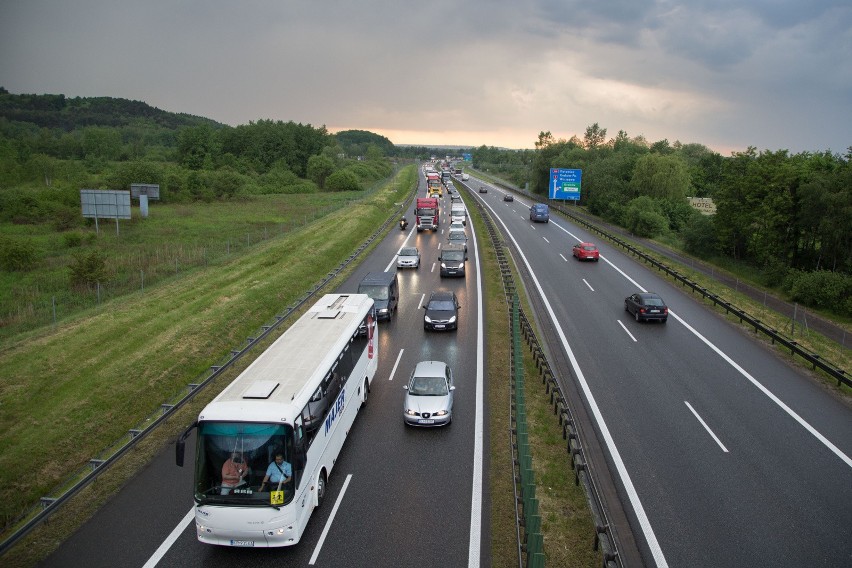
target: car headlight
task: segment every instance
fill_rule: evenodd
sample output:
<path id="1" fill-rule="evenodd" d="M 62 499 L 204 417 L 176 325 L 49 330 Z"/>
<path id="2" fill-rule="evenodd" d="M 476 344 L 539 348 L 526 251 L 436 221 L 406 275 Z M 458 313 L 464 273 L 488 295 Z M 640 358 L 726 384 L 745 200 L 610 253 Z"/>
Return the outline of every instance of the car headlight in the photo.
<path id="1" fill-rule="evenodd" d="M 447 411 L 449 410 L 439 410 L 432 415 L 437 416 L 445 416 L 450 413 Z"/>
<path id="2" fill-rule="evenodd" d="M 456 320 L 456 316 L 452 316 L 448 321 L 450 322 L 448 323 L 454 323 Z"/>
<path id="3" fill-rule="evenodd" d="M 427 315 L 423 317 L 426 323 L 430 323 L 432 322 L 431 318 Z"/>
<path id="4" fill-rule="evenodd" d="M 447 267 L 446 263 L 442 262 L 440 266 L 442 266 L 440 267 L 446 269 Z"/>
<path id="5" fill-rule="evenodd" d="M 406 415 L 411 416 L 416 416 L 419 414 L 413 409 L 406 409 L 405 412 Z"/>
<path id="6" fill-rule="evenodd" d="M 379 310 L 379 313 L 386 313 L 388 312 L 388 308 L 383 308 Z"/>

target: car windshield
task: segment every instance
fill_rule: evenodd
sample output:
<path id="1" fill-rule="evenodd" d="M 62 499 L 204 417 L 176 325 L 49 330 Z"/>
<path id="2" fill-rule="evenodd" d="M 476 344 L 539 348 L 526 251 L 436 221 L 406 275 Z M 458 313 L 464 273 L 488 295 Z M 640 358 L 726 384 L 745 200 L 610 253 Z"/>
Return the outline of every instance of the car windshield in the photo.
<path id="1" fill-rule="evenodd" d="M 416 248 L 408 247 L 409 248 L 404 248 L 399 252 L 400 256 L 416 256 L 417 254 L 417 250 Z"/>
<path id="2" fill-rule="evenodd" d="M 375 300 L 388 300 L 388 286 L 378 285 L 361 285 L 359 288 L 359 293 L 366 294 L 371 298 Z"/>
<path id="3" fill-rule="evenodd" d="M 644 299 L 644 303 L 645 305 L 654 306 L 661 306 L 665 305 L 661 298 L 655 297 L 649 297 L 651 298 L 646 298 Z"/>
<path id="4" fill-rule="evenodd" d="M 452 252 L 444 252 L 441 258 L 445 261 L 464 261 L 464 253 L 460 251 L 454 251 Z"/>
<path id="5" fill-rule="evenodd" d="M 429 310 L 440 311 L 452 311 L 456 308 L 451 300 L 433 300 L 429 302 L 428 307 Z"/>
<path id="6" fill-rule="evenodd" d="M 409 388 L 409 393 L 416 396 L 446 396 L 448 392 L 447 384 L 445 379 L 441 377 L 414 377 Z"/>
<path id="7" fill-rule="evenodd" d="M 595 251 L 596 249 L 596 247 L 592 245 L 588 245 L 583 247 L 583 249 L 587 251 Z"/>
<path id="8" fill-rule="evenodd" d="M 448 237 L 449 240 L 466 240 L 466 236 L 464 232 L 458 231 L 451 231 Z"/>

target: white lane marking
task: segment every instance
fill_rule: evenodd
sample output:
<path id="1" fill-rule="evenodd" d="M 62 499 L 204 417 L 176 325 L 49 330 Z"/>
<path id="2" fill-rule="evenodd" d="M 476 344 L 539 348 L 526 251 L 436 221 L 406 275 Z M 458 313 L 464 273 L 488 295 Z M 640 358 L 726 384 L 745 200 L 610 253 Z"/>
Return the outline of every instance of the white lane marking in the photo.
<path id="1" fill-rule="evenodd" d="M 164 556 L 177 539 L 183 532 L 188 524 L 193 520 L 195 513 L 195 507 L 192 507 L 182 520 L 178 524 L 143 566 L 143 568 L 154 568 Z"/>
<path id="2" fill-rule="evenodd" d="M 436 263 L 434 261 L 431 266 L 430 271 L 432 273 L 434 272 L 436 267 Z"/>
<path id="3" fill-rule="evenodd" d="M 593 288 L 585 278 L 584 277 L 583 281 L 592 292 L 594 292 L 594 290 Z"/>
<path id="4" fill-rule="evenodd" d="M 542 237 L 544 241 L 548 243 L 549 245 L 550 243 L 550 242 L 546 237 Z"/>
<path id="5" fill-rule="evenodd" d="M 568 262 L 568 260 L 564 255 L 560 253 L 559 256 L 566 262 Z"/>
<path id="6" fill-rule="evenodd" d="M 617 320 L 618 323 L 634 342 L 637 342 L 637 340 L 633 335 L 626 327 L 621 320 Z"/>
<path id="7" fill-rule="evenodd" d="M 483 456 L 484 438 L 484 318 L 481 268 L 473 222 L 470 226 L 474 242 L 477 289 L 477 349 L 475 409 L 472 490 L 469 541 L 468 568 L 478 568 L 480 564 L 482 531 Z"/>
<path id="8" fill-rule="evenodd" d="M 706 338 L 681 318 L 669 310 L 669 315 L 673 317 L 681 323 L 703 342 L 740 373 L 744 377 L 768 397 L 772 401 L 822 443 L 832 452 L 845 462 L 847 466 L 852 467 L 852 459 L 843 452 L 812 426 L 745 370 Z"/>
<path id="9" fill-rule="evenodd" d="M 690 404 L 688 401 L 683 401 L 696 418 L 707 431 L 725 453 L 729 453 L 727 449 L 711 429 Z"/>
<path id="10" fill-rule="evenodd" d="M 399 364 L 404 351 L 404 349 L 401 349 L 396 360 L 389 377 L 389 381 L 392 381 Z"/>
<path id="11" fill-rule="evenodd" d="M 494 209 L 489 206 L 490 210 L 503 226 L 507 234 L 514 244 L 517 251 L 527 268 L 555 329 L 565 352 L 568 356 L 582 390 L 601 433 L 638 520 L 641 528 L 657 566 L 664 568 L 668 567 L 666 559 L 630 476 L 588 383 L 568 342 L 564 332 L 540 283 L 523 251 L 509 229 Z"/>
<path id="12" fill-rule="evenodd" d="M 332 524 L 344 495 L 352 477 L 352 474 L 348 474 L 325 526 L 313 553 L 309 561 L 309 565 L 314 565 L 316 560 Z"/>
<path id="13" fill-rule="evenodd" d="M 805 429 L 850 467 L 852 467 L 852 459 L 848 456 L 770 391 L 738 364 L 679 316 L 669 309 L 669 314 L 682 324 L 694 335 L 730 365 Z M 640 285 L 631 277 L 611 262 L 600 256 L 606 262 L 626 279 L 643 292 L 648 291 Z M 570 235 L 569 231 L 557 225 L 561 229 Z"/>
<path id="14" fill-rule="evenodd" d="M 425 299 L 425 293 L 421 295 L 421 297 L 420 301 L 418 305 L 418 310 L 422 308 L 423 306 L 423 302 Z"/>

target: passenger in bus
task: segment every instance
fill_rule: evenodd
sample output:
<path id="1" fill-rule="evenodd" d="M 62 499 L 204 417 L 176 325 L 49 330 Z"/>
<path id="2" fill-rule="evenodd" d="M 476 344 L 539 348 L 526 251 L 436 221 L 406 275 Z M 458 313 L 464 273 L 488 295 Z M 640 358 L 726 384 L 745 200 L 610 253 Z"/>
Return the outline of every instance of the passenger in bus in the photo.
<path id="1" fill-rule="evenodd" d="M 241 454 L 234 451 L 224 463 L 222 469 L 221 495 L 226 495 L 230 493 L 232 489 L 246 484 L 245 478 L 250 475 L 250 468 Z"/>
<path id="2" fill-rule="evenodd" d="M 275 490 L 279 490 L 286 483 L 290 481 L 292 474 L 292 468 L 290 463 L 284 461 L 284 457 L 282 453 L 278 452 L 275 456 L 274 461 L 270 463 L 266 471 L 266 474 L 260 486 L 260 491 L 263 491 L 265 486 L 268 485 Z"/>

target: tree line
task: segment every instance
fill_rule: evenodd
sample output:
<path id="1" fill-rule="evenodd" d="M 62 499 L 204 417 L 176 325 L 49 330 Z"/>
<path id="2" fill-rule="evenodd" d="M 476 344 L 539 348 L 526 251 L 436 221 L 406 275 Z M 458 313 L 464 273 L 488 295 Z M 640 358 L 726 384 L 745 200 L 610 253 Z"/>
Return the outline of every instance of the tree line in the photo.
<path id="1" fill-rule="evenodd" d="M 534 150 L 502 150 L 483 146 L 473 151 L 474 167 L 495 173 L 544 197 L 548 196 L 550 168 L 582 169 L 581 207 L 640 236 L 670 241 L 698 257 L 721 262 L 732 261 L 760 273 L 763 285 L 785 289 L 795 301 L 852 316 L 852 147 L 843 155 L 826 152 L 792 154 L 786 150 L 760 152 L 753 148 L 724 157 L 702 145 L 663 141 L 651 143 L 640 136 L 631 138 L 623 131 L 608 139 L 606 130 L 596 123 L 588 127 L 583 138 L 557 139 L 549 132 L 541 132 Z M 703 215 L 689 205 L 687 197 L 711 197 L 716 207 L 716 215 Z"/>

